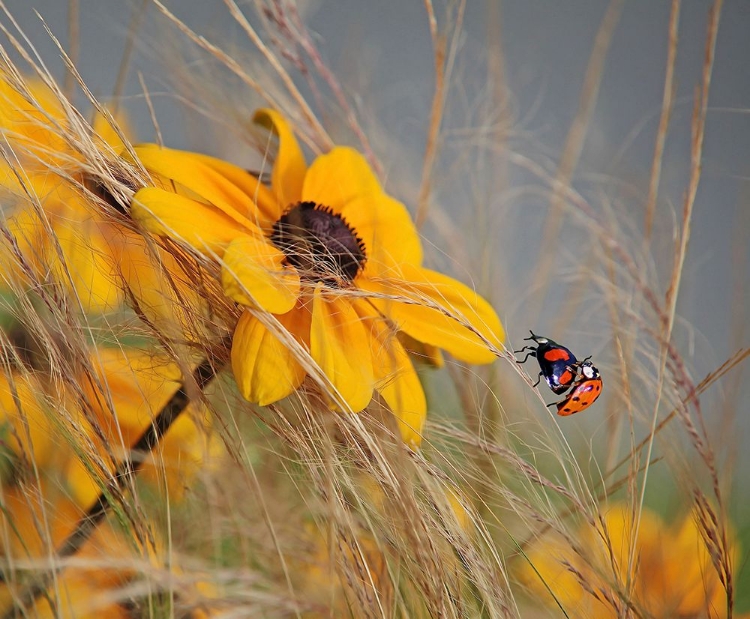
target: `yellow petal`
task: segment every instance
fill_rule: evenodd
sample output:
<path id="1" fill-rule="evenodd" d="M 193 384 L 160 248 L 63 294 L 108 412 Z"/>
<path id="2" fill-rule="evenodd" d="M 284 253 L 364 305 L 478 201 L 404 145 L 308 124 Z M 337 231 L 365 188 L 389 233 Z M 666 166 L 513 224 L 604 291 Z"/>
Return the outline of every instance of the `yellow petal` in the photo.
<path id="1" fill-rule="evenodd" d="M 212 157 L 196 154 L 197 159 L 229 180 L 244 193 L 251 197 L 258 209 L 245 215 L 263 229 L 269 229 L 284 212 L 286 205 L 277 201 L 271 190 L 254 175 L 234 165 Z"/>
<path id="2" fill-rule="evenodd" d="M 116 269 L 120 238 L 116 230 L 93 216 L 79 194 L 57 177 L 52 175 L 32 175 L 28 180 L 27 188 L 41 200 L 43 212 L 37 212 L 27 200 L 9 223 L 9 227 L 26 259 L 41 271 L 42 278 L 51 270 L 59 282 L 73 289 L 86 312 L 101 312 L 113 309 L 118 305 L 121 297 Z M 46 182 L 42 180 L 42 176 L 47 176 Z"/>
<path id="3" fill-rule="evenodd" d="M 679 608 L 676 612 L 679 616 L 699 616 L 708 607 L 715 603 L 717 609 L 722 609 L 721 603 L 726 595 L 710 556 L 706 541 L 697 522 L 696 514 L 687 514 L 685 518 L 670 535 L 670 539 L 664 553 L 661 575 L 668 590 L 668 599 L 673 603 L 671 608 Z M 654 599 L 652 604 L 656 606 L 658 600 Z M 731 534 L 727 540 L 732 543 Z M 722 613 L 715 616 L 726 616 Z M 652 599 L 657 597 L 651 594 Z"/>
<path id="4" fill-rule="evenodd" d="M 411 357 L 421 363 L 427 364 L 436 368 L 442 368 L 444 365 L 444 358 L 441 350 L 436 346 L 423 343 L 416 340 L 404 332 L 399 332 L 398 337 L 405 349 L 409 352 Z"/>
<path id="5" fill-rule="evenodd" d="M 173 332 L 179 330 L 183 340 L 195 325 L 195 316 L 206 313 L 205 299 L 201 298 L 201 286 L 192 281 L 188 282 L 188 277 L 179 264 L 178 259 L 167 251 L 155 245 L 149 237 L 128 230 L 123 232 L 123 239 L 119 254 L 118 271 L 130 294 L 132 294 L 144 316 L 162 330 Z"/>
<path id="6" fill-rule="evenodd" d="M 371 400 L 374 382 L 370 336 L 349 300 L 323 292 L 323 287 L 319 283 L 314 291 L 310 346 L 313 359 L 330 380 L 338 393 L 354 413 L 363 410 Z"/>
<path id="7" fill-rule="evenodd" d="M 317 157 L 308 170 L 302 191 L 302 200 L 311 201 L 331 207 L 335 212 L 341 212 L 348 203 L 356 198 L 368 195 L 383 193 L 379 181 L 372 171 L 365 158 L 355 150 L 349 147 L 335 147 L 327 154 Z"/>
<path id="8" fill-rule="evenodd" d="M 64 453 L 56 443 L 56 429 L 52 421 L 54 417 L 43 405 L 43 391 L 35 380 L 21 376 L 13 376 L 12 380 L 4 371 L 0 377 L 0 436 L 3 440 L 0 444 L 0 453 L 3 459 L 7 458 L 9 451 L 21 459 L 43 468 L 55 463 Z M 3 476 L 3 482 L 7 477 Z"/>
<path id="9" fill-rule="evenodd" d="M 564 538 L 554 536 L 549 533 L 528 548 L 526 560 L 519 562 L 517 574 L 520 580 L 533 596 L 550 607 L 557 608 L 557 603 L 566 609 L 573 609 L 576 613 L 568 616 L 608 619 L 615 619 L 616 615 L 608 610 L 610 606 L 596 605 L 597 614 L 585 611 L 590 610 L 586 601 L 593 600 L 581 586 L 579 578 L 567 565 L 574 565 L 593 586 L 600 586 L 600 581 L 590 569 L 581 570 L 576 563 L 576 556 Z"/>
<path id="10" fill-rule="evenodd" d="M 141 164 L 151 173 L 179 184 L 220 210 L 229 218 L 250 230 L 257 229 L 255 207 L 252 194 L 247 194 L 228 177 L 216 170 L 234 168 L 230 163 L 215 161 L 213 166 L 206 165 L 206 161 L 212 159 L 207 156 L 165 148 L 152 144 L 136 146 L 135 151 Z M 233 177 L 246 173 L 239 168 L 235 168 Z"/>
<path id="11" fill-rule="evenodd" d="M 418 447 L 421 443 L 423 426 L 426 418 L 427 408 L 426 400 L 422 385 L 407 353 L 397 338 L 393 329 L 389 327 L 379 314 L 365 302 L 360 302 L 355 305 L 358 312 L 364 320 L 366 327 L 370 329 L 375 387 L 388 405 L 396 417 L 403 441 L 408 445 Z"/>
<path id="12" fill-rule="evenodd" d="M 231 356 L 233 373 L 241 394 L 248 400 L 263 406 L 271 404 L 288 396 L 300 386 L 305 376 L 305 371 L 296 359 L 289 346 L 280 340 L 277 334 L 271 332 L 247 310 L 241 317 L 234 333 Z M 287 314 L 276 317 L 291 335 L 304 342 L 309 335 L 310 323 L 310 312 L 303 308 L 296 308 Z"/>
<path id="13" fill-rule="evenodd" d="M 140 189 L 135 195 L 130 212 L 132 218 L 140 223 L 147 231 L 159 236 L 164 236 L 181 241 L 209 257 L 222 256 L 225 248 L 232 240 L 241 234 L 247 234 L 248 230 L 219 210 L 177 194 L 154 187 Z"/>
<path id="14" fill-rule="evenodd" d="M 169 399 L 182 381 L 182 373 L 176 364 L 167 362 L 163 359 L 155 359 L 153 355 L 143 349 L 97 348 L 92 352 L 91 363 L 100 382 L 107 386 L 107 397 L 104 396 L 97 385 L 91 381 L 84 381 L 84 388 L 88 391 L 93 411 L 102 427 L 110 431 L 115 429 L 119 437 L 116 442 L 125 447 L 131 445 L 152 421 L 155 414 Z M 118 415 L 113 416 L 109 404 L 110 400 Z"/>
<path id="15" fill-rule="evenodd" d="M 420 266 L 422 261 L 422 248 L 418 233 L 406 208 L 398 201 L 381 192 L 354 198 L 345 205 L 341 211 L 341 216 L 363 242 L 367 258 L 363 274 L 368 277 L 388 276 L 393 269 L 405 264 Z"/>
<path id="16" fill-rule="evenodd" d="M 55 218 L 54 230 L 65 265 L 61 263 L 55 247 L 50 248 L 50 264 L 60 280 L 65 283 L 71 283 L 86 312 L 104 312 L 116 308 L 121 298 L 121 292 L 118 286 L 119 280 L 115 270 L 113 244 L 116 234 L 109 234 L 106 225 L 95 221 L 90 215 L 68 209 L 69 218 L 61 217 Z"/>
<path id="17" fill-rule="evenodd" d="M 284 268 L 285 254 L 263 238 L 242 235 L 236 238 L 230 243 L 225 252 L 222 267 L 222 283 L 225 294 L 239 303 L 253 307 L 258 307 L 276 314 L 284 314 L 293 308 L 299 295 L 300 285 L 299 277 L 293 268 Z"/>
<path id="18" fill-rule="evenodd" d="M 273 166 L 271 183 L 277 201 L 285 208 L 301 200 L 302 188 L 307 168 L 303 152 L 292 130 L 286 120 L 276 111 L 269 109 L 261 109 L 254 113 L 253 122 L 267 128 L 278 136 L 279 143 L 277 156 Z"/>
<path id="19" fill-rule="evenodd" d="M 371 301 L 382 313 L 393 321 L 398 328 L 419 341 L 445 349 L 457 358 L 472 363 L 491 363 L 496 357 L 488 345 L 498 348 L 504 335 L 499 319 L 490 304 L 471 289 L 454 279 L 434 271 L 405 264 L 401 267 L 400 278 L 376 279 L 358 278 L 357 286 L 376 295 L 385 295 L 389 298 L 373 296 Z"/>
<path id="20" fill-rule="evenodd" d="M 92 122 L 92 127 L 96 135 L 114 151 L 118 153 L 125 148 L 125 144 L 121 139 L 120 134 L 127 136 L 132 135 L 128 120 L 124 114 L 120 113 L 116 113 L 112 115 L 115 122 L 117 123 L 118 133 L 108 119 L 101 112 L 97 111 Z"/>
<path id="21" fill-rule="evenodd" d="M 8 222 L 8 226 L 25 258 L 36 271 L 38 277 L 46 277 L 51 270 L 58 281 L 70 289 L 71 285 L 85 312 L 101 312 L 113 309 L 119 304 L 120 294 L 117 284 L 115 249 L 116 239 L 112 238 L 106 225 L 95 221 L 81 205 L 80 197 L 72 192 L 65 192 L 67 200 L 59 202 L 54 191 L 44 202 L 44 214 L 37 213 L 30 205 L 20 211 Z M 17 260 L 7 247 L 3 254 L 5 270 L 9 271 Z M 26 276 L 20 268 L 13 268 L 14 275 Z"/>
<path id="22" fill-rule="evenodd" d="M 66 125 L 66 114 L 56 94 L 39 79 L 22 80 L 27 92 L 19 93 L 8 80 L 0 77 L 0 131 L 12 145 L 18 144 L 23 150 L 27 149 L 45 165 L 62 165 L 65 160 L 70 160 L 73 156 L 64 140 L 59 134 L 56 124 Z M 39 168 L 39 162 L 32 160 L 24 163 L 24 167 Z"/>

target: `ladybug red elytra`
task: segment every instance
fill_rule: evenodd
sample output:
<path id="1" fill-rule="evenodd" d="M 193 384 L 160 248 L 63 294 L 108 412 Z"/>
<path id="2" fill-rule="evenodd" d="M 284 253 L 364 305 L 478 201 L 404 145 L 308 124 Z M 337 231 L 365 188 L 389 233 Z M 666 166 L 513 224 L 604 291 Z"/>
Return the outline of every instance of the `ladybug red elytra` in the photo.
<path id="1" fill-rule="evenodd" d="M 579 364 L 574 354 L 567 348 L 550 339 L 536 335 L 530 330 L 531 336 L 524 341 L 533 341 L 537 346 L 525 346 L 521 349 L 513 352 L 518 353 L 529 351 L 524 359 L 516 363 L 524 364 L 530 356 L 535 355 L 540 367 L 539 380 L 532 386 L 537 387 L 543 376 L 553 392 L 558 395 L 565 393 L 572 385 L 576 377 Z"/>
<path id="2" fill-rule="evenodd" d="M 571 389 L 565 399 L 559 402 L 549 404 L 548 406 L 557 406 L 557 414 L 561 416 L 568 416 L 583 411 L 596 401 L 601 394 L 603 386 L 603 381 L 597 368 L 586 358 L 578 367 L 579 371 Z"/>

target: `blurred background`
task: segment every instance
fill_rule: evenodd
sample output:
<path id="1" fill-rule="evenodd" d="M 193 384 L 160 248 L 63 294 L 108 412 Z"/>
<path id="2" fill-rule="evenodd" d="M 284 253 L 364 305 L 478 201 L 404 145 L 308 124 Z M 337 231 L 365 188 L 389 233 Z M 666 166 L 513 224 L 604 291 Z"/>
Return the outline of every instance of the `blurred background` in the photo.
<path id="1" fill-rule="evenodd" d="M 605 378 L 605 396 L 585 414 L 562 421 L 571 444 L 595 454 L 607 449 L 622 406 L 623 381 L 628 383 L 636 412 L 648 421 L 658 400 L 637 397 L 639 390 L 653 393 L 658 371 L 658 346 L 642 292 L 592 232 L 599 225 L 630 255 L 641 277 L 662 300 L 669 286 L 690 171 L 691 128 L 696 90 L 703 72 L 709 3 L 683 2 L 679 16 L 672 113 L 665 145 L 652 229 L 646 223 L 649 186 L 663 98 L 669 39 L 670 3 L 639 0 L 609 3 L 595 0 L 471 2 L 461 4 L 440 2 L 435 5 L 439 31 L 446 34 L 447 67 L 444 111 L 424 233 L 429 261 L 474 284 L 492 299 L 506 327 L 509 348 L 520 348 L 529 329 L 560 341 L 583 356 L 592 354 Z M 51 70 L 62 78 L 65 67 L 44 25 L 74 54 L 80 74 L 96 96 L 105 101 L 113 96 L 130 114 L 138 141 L 155 141 L 156 135 L 143 90 L 148 90 L 165 144 L 230 158 L 251 167 L 251 150 L 236 140 L 235 124 L 261 103 L 243 90 L 213 90 L 218 70 L 191 48 L 150 2 L 80 0 L 76 46 L 71 47 L 68 2 L 15 0 L 4 3 Z M 750 206 L 750 71 L 750 5 L 743 0 L 725 1 L 720 20 L 709 99 L 702 164 L 672 339 L 695 384 L 750 342 Z M 323 60 L 334 73 L 382 163 L 386 187 L 416 212 L 436 81 L 434 49 L 423 1 L 312 0 L 298 5 Z M 750 498 L 741 480 L 750 472 L 750 389 L 743 364 L 701 396 L 702 409 L 722 465 L 722 476 L 735 479 L 730 507 L 746 548 L 750 548 Z M 253 63 L 252 46 L 222 0 L 182 0 L 164 3 L 196 33 Z M 553 179 L 571 155 L 575 163 L 565 181 L 587 206 L 554 208 Z M 499 367 L 499 388 L 529 406 L 538 407 L 510 365 Z M 615 333 L 631 336 L 639 370 L 632 376 L 621 376 Z M 335 140 L 357 144 L 340 119 L 317 108 Z M 649 500 L 663 507 L 670 494 L 657 485 Z M 604 276 L 611 259 L 616 293 Z M 315 97 L 304 77 L 297 75 L 301 89 Z M 613 304 L 627 318 L 615 326 Z M 239 5 L 251 17 L 255 6 L 249 1 Z M 128 59 L 121 87 L 117 81 L 124 58 Z"/>

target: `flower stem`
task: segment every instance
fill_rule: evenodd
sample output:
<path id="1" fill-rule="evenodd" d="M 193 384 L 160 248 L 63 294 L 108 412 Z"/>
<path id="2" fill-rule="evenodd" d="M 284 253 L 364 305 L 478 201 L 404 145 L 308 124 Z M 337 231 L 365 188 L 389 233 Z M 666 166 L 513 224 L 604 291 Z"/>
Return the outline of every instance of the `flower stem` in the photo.
<path id="1" fill-rule="evenodd" d="M 113 506 L 113 498 L 120 495 L 134 475 L 139 471 L 145 460 L 143 454 L 151 453 L 169 429 L 191 402 L 188 392 L 187 381 L 185 381 L 160 411 L 131 448 L 127 456 L 116 468 L 106 487 L 99 495 L 97 499 L 58 548 L 54 556 L 55 559 L 62 559 L 76 554 L 106 517 Z M 16 616 L 16 610 L 32 603 L 47 589 L 54 573 L 62 568 L 56 564 L 47 572 L 28 585 L 14 600 L 14 607 L 2 614 L 2 619 L 11 619 Z M 208 357 L 200 363 L 193 372 L 192 379 L 201 393 L 222 368 Z"/>

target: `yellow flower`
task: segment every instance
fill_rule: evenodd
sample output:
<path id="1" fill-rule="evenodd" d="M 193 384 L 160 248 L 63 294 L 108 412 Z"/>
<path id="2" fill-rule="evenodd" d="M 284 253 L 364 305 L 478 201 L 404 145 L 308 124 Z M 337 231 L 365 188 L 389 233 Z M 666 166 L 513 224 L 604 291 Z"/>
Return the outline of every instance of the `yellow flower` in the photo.
<path id="1" fill-rule="evenodd" d="M 85 379 L 82 383 L 96 429 L 84 420 L 80 421 L 102 462 L 107 462 L 108 475 L 151 423 L 156 415 L 180 386 L 182 375 L 177 365 L 143 351 L 124 351 L 120 349 L 98 349 L 91 359 L 96 372 L 95 381 Z M 166 485 L 171 499 L 179 498 L 191 479 L 212 455 L 216 455 L 219 445 L 217 438 L 209 435 L 209 418 L 201 407 L 190 406 L 171 426 L 152 454 L 148 456 L 139 476 L 160 486 Z M 73 493 L 81 505 L 87 506 L 93 503 L 102 489 L 101 473 L 95 474 L 92 469 L 94 463 L 79 457 L 70 461 L 67 470 L 67 479 Z"/>
<path id="2" fill-rule="evenodd" d="M 221 614 L 217 608 L 221 599 L 220 590 L 190 574 L 185 575 L 175 562 L 175 554 L 165 546 L 157 531 L 151 530 L 145 540 L 126 539 L 120 526 L 105 522 L 99 525 L 74 556 L 69 558 L 70 564 L 53 562 L 53 553 L 74 529 L 84 514 L 80 506 L 57 483 L 44 482 L 0 486 L 0 559 L 3 565 L 4 584 L 0 584 L 0 614 L 4 615 L 18 604 L 18 597 L 32 574 L 43 573 L 55 565 L 60 569 L 46 591 L 32 603 L 27 603 L 25 616 L 37 618 L 98 619 L 102 617 L 126 619 L 141 615 L 134 612 L 138 607 L 153 608 L 152 604 L 158 604 L 166 589 L 171 589 L 171 595 L 165 598 L 179 610 L 177 616 L 195 619 L 207 619 Z M 151 600 L 145 600 L 146 592 L 157 597 Z"/>
<path id="3" fill-rule="evenodd" d="M 290 562 L 296 591 L 304 605 L 321 610 L 305 612 L 301 615 L 307 619 L 322 617 L 369 617 L 378 609 L 391 608 L 393 601 L 393 585 L 389 575 L 386 556 L 369 533 L 362 531 L 337 531 L 332 527 L 326 530 L 307 522 L 301 529 L 299 539 L 295 540 L 295 552 Z"/>
<path id="4" fill-rule="evenodd" d="M 130 616 L 125 605 L 118 600 L 117 591 L 135 576 L 135 572 L 125 566 L 128 556 L 136 561 L 132 548 L 108 526 L 100 526 L 76 556 L 77 564 L 64 569 L 56 578 L 44 595 L 38 597 L 29 616 L 37 617 L 90 618 L 104 617 L 125 618 Z M 14 582 L 16 569 L 19 576 L 31 569 L 44 570 L 48 568 L 51 554 L 71 531 L 83 514 L 58 486 L 47 483 L 14 486 L 0 488 L 0 555 L 6 567 L 3 571 L 7 582 Z M 6 612 L 17 602 L 10 590 L 22 591 L 22 584 L 0 585 L 0 612 Z"/>
<path id="5" fill-rule="evenodd" d="M 639 611 L 639 615 L 656 619 L 697 618 L 718 619 L 726 617 L 726 593 L 711 560 L 704 541 L 692 515 L 673 526 L 666 525 L 658 515 L 644 509 L 641 518 L 633 568 L 629 573 L 629 554 L 635 530 L 630 509 L 623 505 L 615 505 L 604 515 L 608 545 L 600 532 L 583 525 L 574 537 L 587 556 L 578 555 L 563 539 L 549 535 L 535 543 L 527 553 L 528 560 L 520 571 L 520 578 L 538 598 L 555 607 L 559 603 L 571 616 L 596 618 L 621 617 L 611 600 L 620 605 L 620 610 L 626 607 L 623 596 Z M 632 583 L 632 592 L 627 594 L 628 583 Z"/>
<path id="6" fill-rule="evenodd" d="M 11 211 L 7 224 L 25 259 L 31 266 L 38 281 L 44 281 L 48 273 L 75 292 L 86 312 L 101 312 L 117 308 L 124 300 L 123 285 L 125 282 L 146 311 L 156 308 L 157 315 L 174 318 L 174 300 L 169 304 L 170 291 L 154 268 L 144 237 L 97 213 L 92 207 L 92 197 L 78 185 L 107 201 L 111 199 L 98 183 L 85 174 L 83 157 L 63 137 L 68 121 L 61 103 L 53 92 L 41 82 L 30 79 L 25 81 L 30 100 L 23 96 L 5 79 L 0 79 L 0 131 L 12 147 L 17 160 L 12 167 L 4 162 L 0 163 L 0 185 L 15 198 L 16 207 Z M 124 150 L 123 141 L 102 114 L 96 113 L 93 122 L 93 140 L 104 156 Z M 19 268 L 12 253 L 5 251 L 2 259 L 4 270 L 12 270 L 24 285 L 35 285 L 27 280 L 27 274 Z M 170 272 L 178 272 L 173 257 L 162 251 L 163 266 Z M 116 122 L 128 133 L 127 120 L 119 114 Z M 42 210 L 33 205 L 37 200 Z"/>
<path id="7" fill-rule="evenodd" d="M 79 190 L 60 177 L 40 174 L 28 176 L 25 180 L 26 188 L 39 198 L 44 213 L 34 208 L 24 196 L 19 202 L 22 206 L 11 216 L 8 227 L 18 243 L 21 252 L 34 271 L 37 278 L 42 281 L 49 270 L 56 280 L 70 286 L 86 311 L 99 312 L 114 309 L 122 300 L 121 287 L 118 283 L 117 260 L 126 260 L 125 254 L 131 250 L 124 235 L 109 229 L 111 225 L 98 220 L 92 214 Z M 23 191 L 15 191 L 15 196 L 23 196 Z M 7 179 L 3 184 L 7 188 L 11 184 Z"/>
<path id="8" fill-rule="evenodd" d="M 14 460 L 19 459 L 29 466 L 33 465 L 42 468 L 56 464 L 60 464 L 60 460 L 64 453 L 54 442 L 53 438 L 58 434 L 50 420 L 51 411 L 47 411 L 40 395 L 43 391 L 35 378 L 0 372 L 0 449 L 5 457 Z"/>
<path id="9" fill-rule="evenodd" d="M 32 374 L 0 373 L 0 467 L 0 480 L 31 476 L 64 482 L 79 505 L 87 508 L 97 498 L 106 480 L 181 384 L 182 375 L 177 365 L 146 352 L 101 348 L 91 353 L 95 377 L 82 376 L 80 393 L 62 389 L 47 393 L 53 386 L 44 384 Z M 219 453 L 220 441 L 210 431 L 210 420 L 202 406 L 190 406 L 171 426 L 151 455 L 147 456 L 140 477 L 161 488 L 166 487 L 171 500 L 178 499 L 200 469 Z"/>
<path id="10" fill-rule="evenodd" d="M 23 85 L 11 83 L 9 76 L 3 76 L 0 80 L 0 131 L 10 143 L 19 146 L 25 155 L 26 167 L 40 169 L 45 166 L 42 162 L 47 161 L 59 166 L 63 161 L 60 156 L 68 151 L 64 141 L 54 127 L 65 123 L 65 112 L 55 94 L 42 81 L 35 79 L 24 79 Z"/>
<path id="11" fill-rule="evenodd" d="M 138 191 L 130 213 L 150 232 L 179 240 L 210 259 L 220 260 L 225 295 L 248 308 L 240 318 L 233 340 L 232 365 L 240 391 L 249 400 L 265 406 L 289 395 L 301 385 L 308 371 L 291 345 L 259 318 L 259 312 L 270 312 L 293 339 L 309 353 L 347 407 L 355 412 L 366 408 L 375 389 L 396 415 L 404 441 L 418 446 L 426 411 L 425 395 L 410 359 L 397 335 L 398 331 L 424 344 L 441 347 L 459 359 L 473 363 L 490 363 L 503 335 L 499 319 L 490 305 L 470 288 L 449 277 L 423 267 L 420 239 L 405 206 L 386 194 L 364 158 L 350 147 L 336 147 L 307 166 L 302 150 L 286 121 L 274 111 L 260 110 L 254 119 L 278 135 L 278 154 L 272 169 L 270 188 L 240 168 L 210 157 L 145 145 L 135 151 L 158 185 Z"/>

